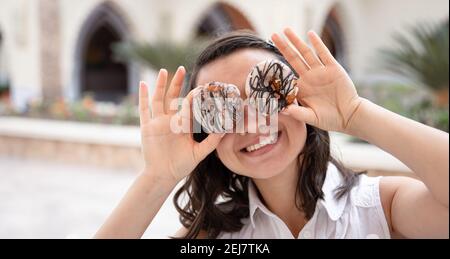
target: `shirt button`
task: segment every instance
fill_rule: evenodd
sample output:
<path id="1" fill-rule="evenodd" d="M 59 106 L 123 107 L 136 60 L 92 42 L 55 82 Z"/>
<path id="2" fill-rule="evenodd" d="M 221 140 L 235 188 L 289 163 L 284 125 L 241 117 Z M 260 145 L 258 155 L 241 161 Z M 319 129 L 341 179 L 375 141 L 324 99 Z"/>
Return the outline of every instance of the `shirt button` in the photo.
<path id="1" fill-rule="evenodd" d="M 312 238 L 312 234 L 311 231 L 306 230 L 305 232 L 304 230 L 303 237 L 303 238 L 307 239 L 311 239 Z"/>

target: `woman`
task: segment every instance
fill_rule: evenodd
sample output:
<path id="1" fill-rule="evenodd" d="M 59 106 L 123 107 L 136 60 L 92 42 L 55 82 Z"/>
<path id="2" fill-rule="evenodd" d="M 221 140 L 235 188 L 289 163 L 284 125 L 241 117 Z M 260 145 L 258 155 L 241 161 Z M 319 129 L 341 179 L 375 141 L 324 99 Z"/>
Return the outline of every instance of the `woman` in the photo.
<path id="1" fill-rule="evenodd" d="M 146 166 L 118 207 L 97 233 L 97 238 L 137 238 L 141 237 L 169 194 L 182 179 L 187 178 L 174 200 L 184 227 L 175 236 L 181 238 L 338 238 L 443 237 L 448 238 L 449 156 L 448 134 L 413 121 L 388 111 L 358 96 L 354 85 L 344 69 L 336 61 L 315 32 L 308 33 L 313 50 L 290 29 L 285 29 L 286 40 L 276 33 L 272 37 L 274 45 L 248 33 L 236 33 L 224 36 L 208 46 L 198 59 L 191 78 L 190 90 L 213 81 L 224 82 L 237 85 L 244 99 L 246 77 L 256 64 L 269 59 L 277 59 L 289 65 L 299 75 L 297 100 L 300 105 L 292 104 L 280 114 L 278 120 L 279 136 L 276 142 L 255 150 L 262 133 L 226 134 L 187 134 L 173 133 L 170 129 L 171 120 L 182 118 L 189 110 L 189 105 L 179 112 L 170 110 L 169 103 L 179 96 L 186 71 L 182 66 L 178 69 L 166 93 L 167 70 L 161 70 L 156 83 L 156 89 L 149 110 L 148 89 L 145 83 L 140 84 L 140 109 L 143 152 Z M 373 178 L 353 173 L 330 156 L 328 131 L 337 131 L 363 139 L 385 150 L 406 164 L 421 180 L 402 177 Z M 187 194 L 187 204 L 182 205 L 181 196 Z M 245 129 L 250 128 L 250 120 L 245 120 Z"/>

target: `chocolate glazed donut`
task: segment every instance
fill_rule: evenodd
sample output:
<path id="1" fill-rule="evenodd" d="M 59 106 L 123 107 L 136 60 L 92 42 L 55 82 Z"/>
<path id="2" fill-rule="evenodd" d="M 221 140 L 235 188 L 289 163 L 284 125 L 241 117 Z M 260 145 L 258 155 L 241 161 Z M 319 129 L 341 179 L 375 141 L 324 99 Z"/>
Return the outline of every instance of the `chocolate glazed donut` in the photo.
<path id="1" fill-rule="evenodd" d="M 241 98 L 239 89 L 235 85 L 218 82 L 212 82 L 206 85 L 197 87 L 193 93 L 193 113 L 195 120 L 202 126 L 204 133 L 231 133 L 233 130 L 243 117 L 243 103 Z"/>
<path id="2" fill-rule="evenodd" d="M 288 66 L 277 60 L 267 60 L 256 65 L 249 75 L 246 82 L 245 90 L 249 100 L 249 104 L 253 106 L 257 111 L 266 116 L 282 111 L 286 107 L 296 102 L 296 96 L 298 92 L 297 81 L 298 79 L 293 72 Z"/>

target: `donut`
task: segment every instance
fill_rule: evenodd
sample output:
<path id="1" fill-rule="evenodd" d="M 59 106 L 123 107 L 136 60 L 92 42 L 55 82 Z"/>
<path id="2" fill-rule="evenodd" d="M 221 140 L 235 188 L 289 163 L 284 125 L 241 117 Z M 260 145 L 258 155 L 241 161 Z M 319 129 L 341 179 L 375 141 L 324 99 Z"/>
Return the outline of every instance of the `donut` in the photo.
<path id="1" fill-rule="evenodd" d="M 232 84 L 228 84 L 219 82 L 210 82 L 212 83 L 197 87 L 193 92 L 193 114 L 196 121 L 201 125 L 204 132 L 207 133 L 228 133 L 233 130 L 236 125 L 243 117 L 243 105 L 238 87 Z"/>
<path id="2" fill-rule="evenodd" d="M 298 92 L 297 81 L 298 79 L 292 70 L 286 65 L 280 61 L 276 60 L 269 60 L 260 63 L 255 66 L 250 73 L 246 81 L 245 90 L 250 105 L 263 115 L 268 116 L 281 111 L 288 106 L 296 102 L 296 97 Z"/>

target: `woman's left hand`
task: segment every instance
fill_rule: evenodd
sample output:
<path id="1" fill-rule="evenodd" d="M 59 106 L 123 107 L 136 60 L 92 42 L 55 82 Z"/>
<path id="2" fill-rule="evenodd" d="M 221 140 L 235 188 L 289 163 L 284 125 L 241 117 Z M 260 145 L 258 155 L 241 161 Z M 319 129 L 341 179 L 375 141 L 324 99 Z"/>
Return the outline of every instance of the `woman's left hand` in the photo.
<path id="1" fill-rule="evenodd" d="M 349 129 L 353 116 L 362 102 L 356 91 L 354 84 L 343 67 L 337 62 L 323 42 L 317 34 L 313 32 L 308 33 L 309 39 L 313 46 L 315 52 L 290 29 L 286 29 L 284 32 L 291 45 L 278 34 L 272 35 L 272 40 L 283 55 L 300 76 L 298 83 L 299 91 L 297 98 L 301 106 L 293 105 L 289 106 L 283 113 L 291 116 L 310 125 L 329 131 L 345 132 Z"/>

